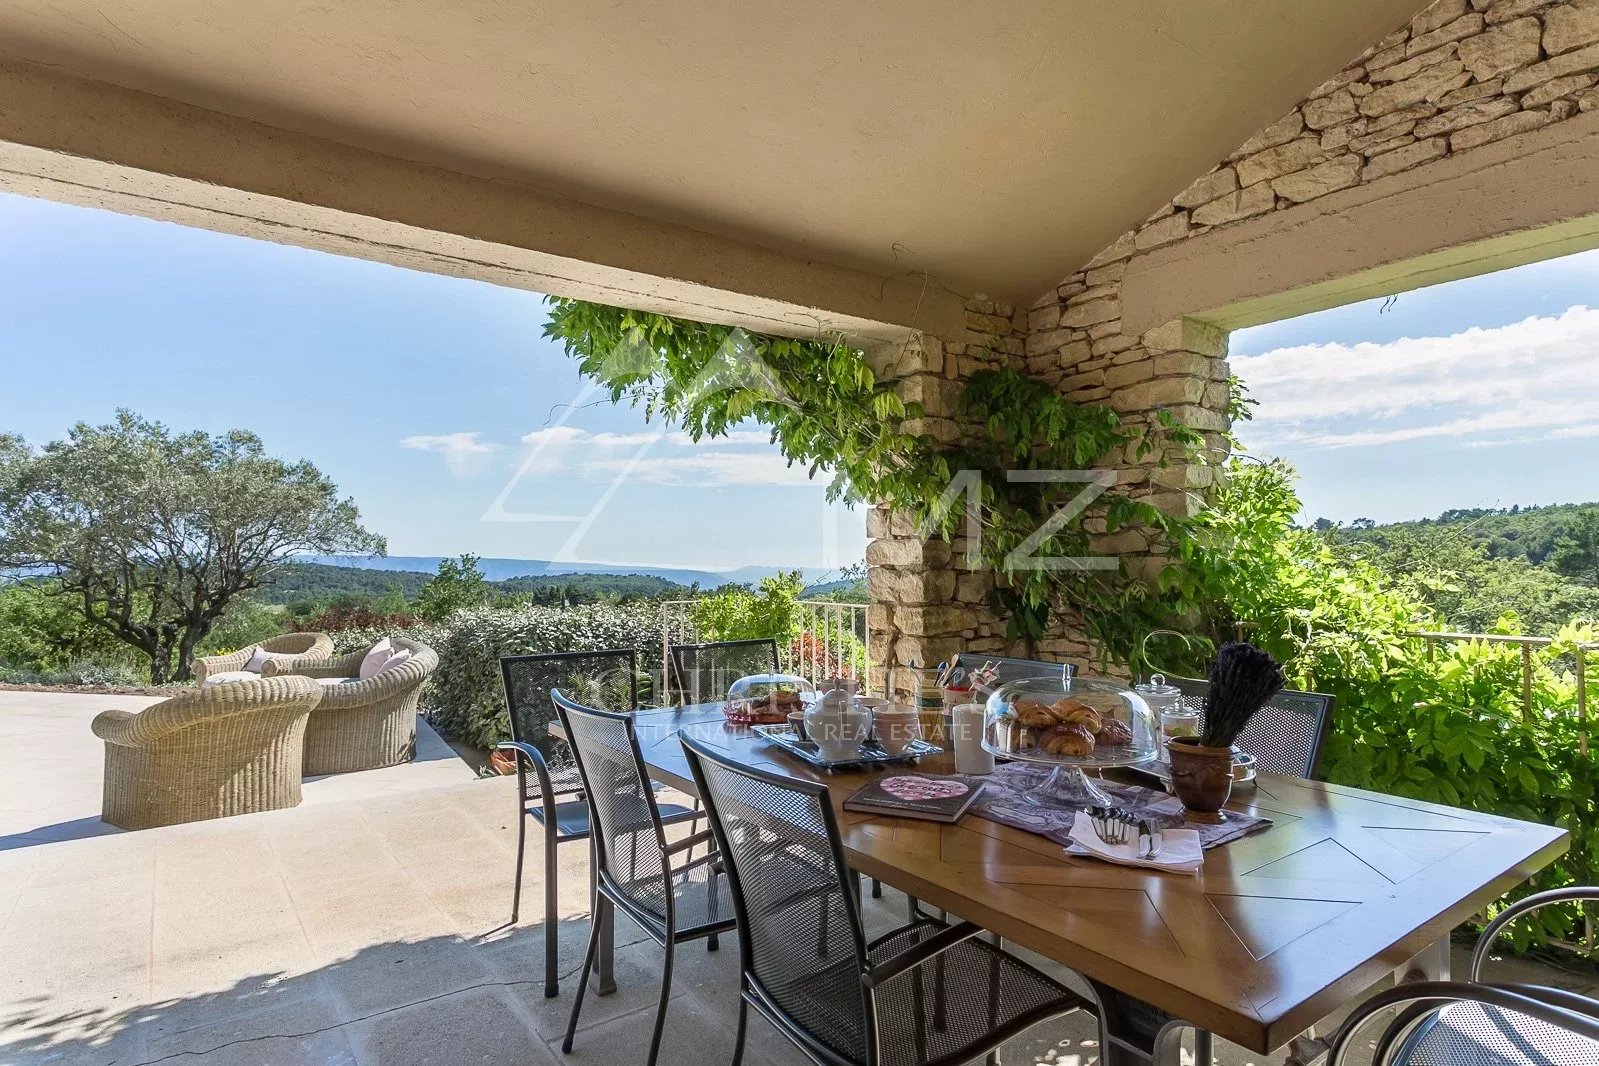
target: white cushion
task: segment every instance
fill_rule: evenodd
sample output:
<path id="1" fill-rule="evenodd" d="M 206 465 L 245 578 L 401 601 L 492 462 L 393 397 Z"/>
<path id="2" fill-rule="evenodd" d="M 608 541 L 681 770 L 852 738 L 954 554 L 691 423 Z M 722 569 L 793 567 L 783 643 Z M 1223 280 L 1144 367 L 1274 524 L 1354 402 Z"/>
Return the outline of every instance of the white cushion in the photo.
<path id="1" fill-rule="evenodd" d="M 357 683 L 362 679 L 358 678 L 335 678 L 316 678 L 317 682 L 323 686 L 334 686 Z"/>
<path id="2" fill-rule="evenodd" d="M 394 653 L 394 649 L 389 639 L 385 637 L 372 647 L 365 655 L 359 667 L 358 674 L 359 679 L 364 680 L 374 676 Z"/>
<path id="3" fill-rule="evenodd" d="M 257 681 L 262 680 L 257 672 L 246 670 L 238 670 L 234 671 L 226 671 L 208 675 L 202 685 L 209 686 L 228 684 L 246 681 Z"/>
<path id="4" fill-rule="evenodd" d="M 412 657 L 412 653 L 408 650 L 401 649 L 396 651 L 385 661 L 377 672 L 378 673 L 386 672 L 401 665 L 406 662 Z"/>
<path id="5" fill-rule="evenodd" d="M 261 646 L 257 645 L 252 649 L 252 653 L 246 664 L 240 669 L 255 674 L 260 674 L 265 664 L 271 656 Z"/>

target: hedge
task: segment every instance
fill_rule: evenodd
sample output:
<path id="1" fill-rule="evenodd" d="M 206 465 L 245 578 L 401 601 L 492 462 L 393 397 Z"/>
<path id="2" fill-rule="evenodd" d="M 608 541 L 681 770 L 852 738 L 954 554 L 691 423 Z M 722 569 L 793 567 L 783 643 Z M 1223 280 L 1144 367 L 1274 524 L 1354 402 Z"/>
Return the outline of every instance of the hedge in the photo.
<path id="1" fill-rule="evenodd" d="M 422 698 L 432 724 L 450 738 L 486 749 L 510 736 L 498 660 L 501 655 L 638 648 L 640 670 L 648 677 L 659 676 L 661 665 L 659 609 L 651 603 L 631 605 L 589 605 L 566 607 L 528 604 L 512 608 L 470 608 L 457 611 L 444 622 L 388 631 L 346 630 L 332 635 L 341 652 L 368 646 L 384 635 L 400 635 L 427 643 L 439 653 L 440 664 Z"/>

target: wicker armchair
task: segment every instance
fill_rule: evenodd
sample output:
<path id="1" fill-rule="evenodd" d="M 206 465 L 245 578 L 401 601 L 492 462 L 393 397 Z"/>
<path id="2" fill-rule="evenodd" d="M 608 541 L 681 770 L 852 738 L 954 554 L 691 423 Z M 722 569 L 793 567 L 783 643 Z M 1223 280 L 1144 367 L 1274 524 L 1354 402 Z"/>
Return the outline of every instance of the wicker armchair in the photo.
<path id="1" fill-rule="evenodd" d="M 195 660 L 193 668 L 195 682 L 203 684 L 207 679 L 221 673 L 243 670 L 257 645 L 268 653 L 296 656 L 296 660 L 278 660 L 282 663 L 291 663 L 300 659 L 311 660 L 327 659 L 334 654 L 334 643 L 326 633 L 305 632 L 280 635 L 225 655 L 202 657 Z"/>
<path id="2" fill-rule="evenodd" d="M 366 649 L 336 657 L 288 664 L 269 661 L 262 672 L 271 678 L 291 673 L 331 683 L 321 685 L 322 699 L 306 727 L 304 742 L 304 773 L 308 776 L 378 768 L 407 762 L 415 755 L 417 707 L 422 686 L 438 665 L 438 654 L 427 645 L 402 638 L 390 638 L 394 648 L 412 652 L 407 662 L 362 681 L 337 681 L 356 677 Z"/>
<path id="3" fill-rule="evenodd" d="M 301 802 L 303 737 L 309 715 L 322 697 L 322 686 L 308 678 L 290 676 L 196 689 L 135 713 L 119 710 L 104 711 L 93 720 L 91 730 L 106 743 L 102 819 L 123 829 L 142 829 L 296 806 Z"/>

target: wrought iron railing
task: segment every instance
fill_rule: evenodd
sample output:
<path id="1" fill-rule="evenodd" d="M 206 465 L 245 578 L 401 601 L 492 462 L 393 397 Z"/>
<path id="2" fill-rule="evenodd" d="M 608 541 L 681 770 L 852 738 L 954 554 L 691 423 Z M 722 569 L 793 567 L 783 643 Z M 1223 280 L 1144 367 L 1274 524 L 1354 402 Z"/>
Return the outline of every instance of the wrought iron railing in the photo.
<path id="1" fill-rule="evenodd" d="M 852 675 L 862 675 L 866 667 L 867 628 L 867 608 L 865 604 L 804 600 L 799 602 L 799 635 L 786 643 L 780 640 L 778 647 L 780 667 L 786 672 L 796 674 L 816 684 L 842 672 Z M 662 601 L 660 608 L 663 672 L 659 692 L 669 691 L 667 648 L 673 644 L 698 642 L 705 638 L 694 621 L 693 600 Z"/>

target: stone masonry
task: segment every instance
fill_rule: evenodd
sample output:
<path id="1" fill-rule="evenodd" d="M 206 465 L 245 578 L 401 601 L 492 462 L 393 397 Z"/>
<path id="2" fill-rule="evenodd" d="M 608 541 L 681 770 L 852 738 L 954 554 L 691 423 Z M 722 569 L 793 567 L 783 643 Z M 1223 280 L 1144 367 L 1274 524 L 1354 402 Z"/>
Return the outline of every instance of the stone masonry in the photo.
<path id="1" fill-rule="evenodd" d="M 1192 320 L 1175 321 L 1134 336 L 1121 331 L 1120 284 L 1130 262 L 1146 252 L 1276 211 L 1288 211 L 1330 193 L 1375 181 L 1599 108 L 1599 0 L 1436 0 L 1404 27 L 1370 47 L 1282 118 L 1264 128 L 1022 313 L 981 300 L 969 305 L 967 336 L 948 344 L 925 337 L 919 346 L 898 354 L 890 376 L 904 380 L 907 397 L 926 402 L 937 433 L 953 435 L 960 429 L 950 418 L 960 379 L 1001 352 L 1078 401 L 1108 404 L 1133 425 L 1143 425 L 1161 408 L 1206 437 L 1206 462 L 1159 468 L 1128 456 L 1112 456 L 1120 490 L 1174 512 L 1199 506 L 1225 453 L 1227 393 L 1226 333 Z M 917 542 L 906 521 L 879 507 L 867 524 L 873 662 L 885 664 L 935 663 L 956 649 L 1005 652 L 1004 629 L 985 609 L 990 578 L 959 567 L 961 545 Z M 1150 573 L 1160 565 L 1138 532 L 1103 538 L 1099 550 L 1118 555 L 1136 572 Z M 1091 653 L 1066 619 L 1036 650 L 1045 656 L 1087 661 Z"/>

